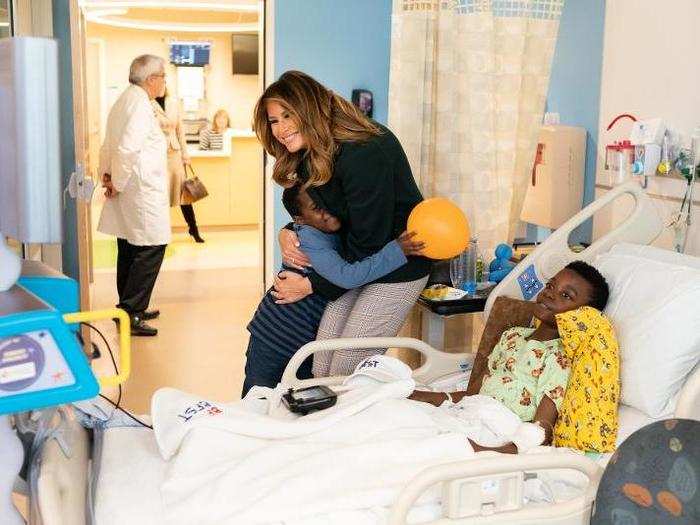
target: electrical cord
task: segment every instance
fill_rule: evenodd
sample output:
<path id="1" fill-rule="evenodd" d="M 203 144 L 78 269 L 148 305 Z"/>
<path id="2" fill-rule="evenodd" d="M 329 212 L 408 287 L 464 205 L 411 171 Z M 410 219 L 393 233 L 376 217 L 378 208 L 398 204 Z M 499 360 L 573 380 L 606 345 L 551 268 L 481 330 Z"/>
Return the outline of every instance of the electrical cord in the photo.
<path id="1" fill-rule="evenodd" d="M 99 396 L 107 401 L 114 406 L 115 410 L 119 410 L 133 420 L 142 426 L 153 430 L 153 427 L 144 422 L 120 406 L 122 398 L 122 386 L 118 384 L 118 396 L 116 402 L 104 395 L 100 393 Z M 90 323 L 86 322 L 79 323 L 95 331 L 100 336 L 108 351 L 116 374 L 119 374 L 119 370 L 111 347 L 103 333 L 96 327 Z"/>

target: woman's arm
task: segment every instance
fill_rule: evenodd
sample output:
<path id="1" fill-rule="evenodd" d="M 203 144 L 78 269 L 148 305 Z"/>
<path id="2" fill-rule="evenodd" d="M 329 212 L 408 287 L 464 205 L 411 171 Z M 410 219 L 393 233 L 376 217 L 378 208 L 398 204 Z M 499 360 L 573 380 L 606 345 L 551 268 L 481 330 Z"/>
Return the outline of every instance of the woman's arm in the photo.
<path id="1" fill-rule="evenodd" d="M 329 301 L 333 301 L 343 295 L 347 290 L 334 284 L 320 276 L 316 272 L 312 272 L 306 277 L 290 272 L 282 272 L 275 280 L 275 290 L 273 294 L 279 304 L 286 304 L 298 301 L 311 293 L 317 293 Z M 291 228 L 291 222 L 280 231 L 279 240 L 283 262 L 287 266 L 302 270 L 311 266 L 311 262 L 304 252 L 300 250 L 300 243 L 297 235 Z"/>
<path id="2" fill-rule="evenodd" d="M 287 266 L 301 270 L 307 267 L 311 266 L 311 262 L 307 256 L 300 249 L 300 242 L 295 231 L 289 227 L 291 224 L 281 229 L 278 237 L 283 263 Z"/>
<path id="3" fill-rule="evenodd" d="M 187 165 L 191 163 L 187 148 L 187 144 L 186 139 L 184 133 L 184 129 L 180 115 L 179 109 L 178 109 L 176 121 L 176 134 L 180 147 L 183 164 Z"/>

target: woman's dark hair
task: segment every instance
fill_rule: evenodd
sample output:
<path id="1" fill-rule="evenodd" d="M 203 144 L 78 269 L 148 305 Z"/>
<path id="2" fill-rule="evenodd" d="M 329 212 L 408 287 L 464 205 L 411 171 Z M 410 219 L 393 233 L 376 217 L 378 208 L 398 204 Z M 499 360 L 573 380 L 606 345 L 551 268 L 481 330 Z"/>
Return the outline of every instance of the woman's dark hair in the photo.
<path id="1" fill-rule="evenodd" d="M 592 290 L 589 305 L 601 311 L 605 308 L 609 297 L 609 287 L 607 282 L 600 272 L 594 267 L 583 261 L 575 261 L 567 264 L 566 269 L 573 271 L 590 284 Z"/>
<path id="2" fill-rule="evenodd" d="M 301 184 L 295 184 L 283 190 L 282 199 L 283 205 L 291 217 L 293 218 L 301 215 L 301 210 L 299 202 L 299 196 L 301 192 Z"/>

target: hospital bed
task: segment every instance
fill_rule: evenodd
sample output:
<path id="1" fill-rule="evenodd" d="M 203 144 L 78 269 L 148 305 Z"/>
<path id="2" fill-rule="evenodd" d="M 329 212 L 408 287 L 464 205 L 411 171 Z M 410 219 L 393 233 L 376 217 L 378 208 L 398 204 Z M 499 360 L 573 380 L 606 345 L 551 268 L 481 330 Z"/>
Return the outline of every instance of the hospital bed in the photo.
<path id="1" fill-rule="evenodd" d="M 484 452 L 467 461 L 428 468 L 408 482 L 382 520 L 392 525 L 406 524 L 409 511 L 428 488 L 442 484 L 442 504 L 434 510 L 430 523 L 434 525 L 475 524 L 546 524 L 569 525 L 588 523 L 598 483 L 609 454 L 594 458 L 572 451 L 551 448 L 551 453 L 543 453 L 508 456 Z M 70 449 L 68 456 L 54 440 L 47 443 L 38 464 L 38 493 L 33 495 L 39 515 L 32 521 L 46 525 L 78 525 L 91 522 L 88 501 L 96 508 L 96 524 L 109 523 L 157 524 L 162 507 L 159 498 L 159 486 L 168 464 L 158 454 L 152 431 L 144 428 L 112 428 L 103 434 L 98 452 L 88 433 L 69 417 L 64 433 Z M 577 214 L 532 253 L 494 290 L 487 305 L 486 316 L 498 295 L 526 298 L 537 291 L 533 276 L 542 280 L 551 276 L 572 260 L 594 261 L 597 256 L 613 250 L 645 256 L 657 261 L 700 269 L 700 259 L 673 253 L 654 251 L 650 256 L 641 248 L 652 242 L 662 230 L 662 224 L 651 201 L 634 182 L 612 191 Z M 407 338 L 372 338 L 318 341 L 306 345 L 291 360 L 281 382 L 286 386 L 307 386 L 311 384 L 340 385 L 342 377 L 305 380 L 296 379 L 296 371 L 304 359 L 315 352 L 347 348 L 396 347 L 414 349 L 422 354 L 422 365 L 414 371 L 414 379 L 421 384 L 443 383 L 463 373 L 473 359 L 472 354 L 450 354 L 437 351 L 421 341 Z M 553 503 L 522 505 L 523 481 L 534 472 L 559 472 L 563 469 L 578 471 L 588 480 L 576 495 Z M 621 205 L 619 199 L 632 199 L 634 203 L 628 219 L 580 253 L 573 253 L 568 246 L 569 233 L 604 207 Z M 700 419 L 700 367 L 696 366 L 686 379 L 671 413 L 676 418 Z M 621 406 L 618 444 L 637 429 L 655 420 L 634 408 Z M 94 490 L 88 490 L 85 481 L 93 480 Z"/>

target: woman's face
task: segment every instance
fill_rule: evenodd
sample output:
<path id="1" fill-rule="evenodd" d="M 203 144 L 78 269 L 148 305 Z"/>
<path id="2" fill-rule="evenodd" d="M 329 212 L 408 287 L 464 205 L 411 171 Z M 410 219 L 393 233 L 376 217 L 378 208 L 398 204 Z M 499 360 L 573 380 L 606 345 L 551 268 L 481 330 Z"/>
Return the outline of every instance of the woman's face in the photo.
<path id="1" fill-rule="evenodd" d="M 220 130 L 225 130 L 228 126 L 228 119 L 226 115 L 221 114 L 216 117 L 215 122 L 216 128 Z"/>
<path id="2" fill-rule="evenodd" d="M 293 153 L 306 148 L 307 144 L 304 138 L 298 130 L 298 125 L 290 113 L 282 105 L 275 101 L 267 101 L 266 106 L 267 114 L 272 133 L 276 140 L 277 140 L 287 148 L 289 152 Z"/>

